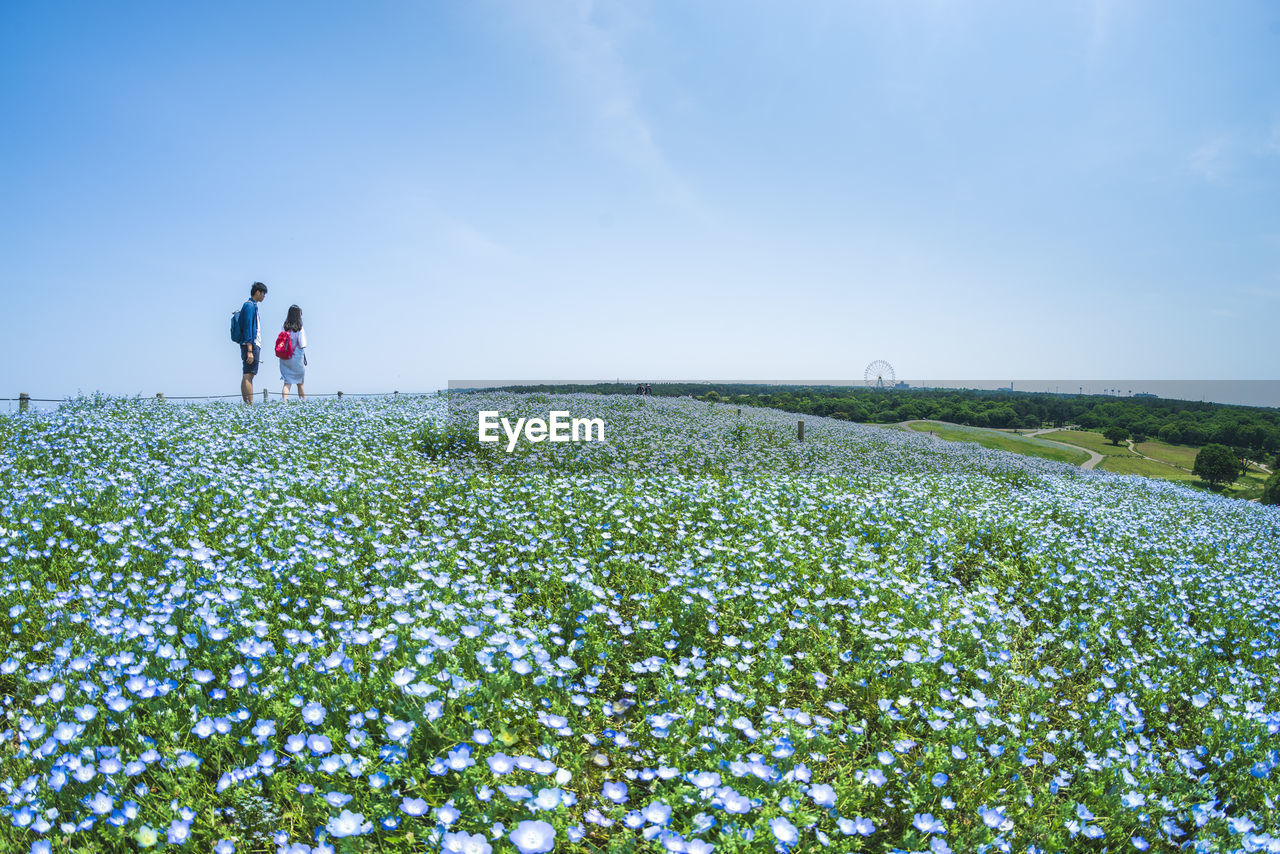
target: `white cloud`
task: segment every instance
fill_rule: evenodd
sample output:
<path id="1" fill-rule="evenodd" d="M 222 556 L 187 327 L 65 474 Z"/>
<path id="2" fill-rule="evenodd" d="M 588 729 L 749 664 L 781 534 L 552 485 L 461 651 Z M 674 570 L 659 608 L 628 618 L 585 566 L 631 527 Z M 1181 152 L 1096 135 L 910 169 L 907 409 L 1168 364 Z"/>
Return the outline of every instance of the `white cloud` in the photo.
<path id="1" fill-rule="evenodd" d="M 1192 151 L 1187 160 L 1187 168 L 1193 173 L 1210 182 L 1216 182 L 1224 176 L 1229 166 L 1228 153 L 1229 141 L 1226 137 L 1220 136 L 1199 145 Z"/>
<path id="2" fill-rule="evenodd" d="M 1110 39 L 1113 0 L 1093 0 L 1088 51 L 1088 66 L 1092 69 L 1096 66 L 1100 56 Z"/>
<path id="3" fill-rule="evenodd" d="M 456 247 L 473 256 L 493 260 L 513 260 L 515 256 L 508 248 L 479 230 L 463 222 L 451 220 L 446 230 L 447 237 Z"/>
<path id="4" fill-rule="evenodd" d="M 1240 289 L 1240 293 L 1253 298 L 1269 300 L 1280 299 L 1280 289 L 1275 288 L 1253 287 Z"/>
<path id="5" fill-rule="evenodd" d="M 636 85 L 619 47 L 628 30 L 636 28 L 636 22 L 628 19 L 629 7 L 589 0 L 560 0 L 522 5 L 536 36 L 564 68 L 594 110 L 600 141 L 613 156 L 642 172 L 667 197 L 683 208 L 705 218 L 706 212 L 688 183 L 670 161 L 657 141 L 651 123 L 638 104 Z"/>

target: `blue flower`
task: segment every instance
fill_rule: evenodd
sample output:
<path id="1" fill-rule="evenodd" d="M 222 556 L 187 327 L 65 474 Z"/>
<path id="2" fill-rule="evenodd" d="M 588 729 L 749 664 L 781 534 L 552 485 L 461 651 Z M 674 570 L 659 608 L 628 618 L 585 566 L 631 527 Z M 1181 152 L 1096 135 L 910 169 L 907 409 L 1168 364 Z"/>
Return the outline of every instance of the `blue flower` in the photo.
<path id="1" fill-rule="evenodd" d="M 166 840 L 169 844 L 182 845 L 188 840 L 190 833 L 190 821 L 178 821 L 176 820 L 171 823 L 167 833 Z"/>
<path id="2" fill-rule="evenodd" d="M 670 821 L 672 810 L 670 806 L 664 803 L 652 803 L 645 806 L 640 812 L 646 821 L 658 826 L 664 826 Z"/>
<path id="3" fill-rule="evenodd" d="M 526 820 L 518 823 L 515 829 L 511 831 L 509 838 L 521 854 L 543 854 L 550 851 L 554 848 L 556 835 L 553 827 L 548 822 L 537 820 Z"/>
<path id="4" fill-rule="evenodd" d="M 373 828 L 372 822 L 366 821 L 362 813 L 353 813 L 344 808 L 338 816 L 330 818 L 324 827 L 334 838 L 340 838 L 363 835 L 369 833 Z"/>
<path id="5" fill-rule="evenodd" d="M 491 854 L 492 847 L 482 834 L 469 834 L 465 832 L 458 832 L 446 831 L 443 836 L 441 851 L 447 854 Z"/>
<path id="6" fill-rule="evenodd" d="M 978 809 L 978 813 L 985 825 L 989 828 L 1007 830 L 1012 828 L 1013 824 L 1008 820 L 1004 806 L 998 806 L 994 808 L 989 808 L 984 805 Z M 1007 823 L 1009 827 L 1003 827 Z"/>
<path id="7" fill-rule="evenodd" d="M 565 793 L 560 788 L 541 788 L 529 804 L 539 810 L 554 810 L 561 804 Z"/>
<path id="8" fill-rule="evenodd" d="M 472 751 L 468 745 L 464 744 L 454 749 L 449 751 L 445 764 L 452 770 L 461 771 L 476 764 L 470 757 Z"/>
<path id="9" fill-rule="evenodd" d="M 409 816 L 422 816 L 427 812 L 429 805 L 425 799 L 403 797 L 399 809 Z"/>
<path id="10" fill-rule="evenodd" d="M 828 784 L 820 784 L 810 788 L 809 795 L 819 807 L 832 807 L 836 802 L 836 793 L 833 787 Z"/>
<path id="11" fill-rule="evenodd" d="M 780 816 L 770 819 L 770 829 L 777 840 L 784 846 L 789 846 L 795 844 L 799 838 L 799 832 L 795 825 L 784 817 Z"/>
<path id="12" fill-rule="evenodd" d="M 922 833 L 946 833 L 945 826 L 939 821 L 934 818 L 931 813 L 925 813 L 923 814 L 915 814 L 912 823 L 915 828 Z"/>

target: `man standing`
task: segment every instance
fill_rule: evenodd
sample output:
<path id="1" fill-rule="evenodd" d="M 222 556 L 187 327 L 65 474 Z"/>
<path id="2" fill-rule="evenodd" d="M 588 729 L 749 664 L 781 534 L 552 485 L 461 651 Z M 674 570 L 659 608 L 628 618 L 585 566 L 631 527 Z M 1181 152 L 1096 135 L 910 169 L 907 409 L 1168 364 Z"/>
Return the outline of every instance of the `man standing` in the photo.
<path id="1" fill-rule="evenodd" d="M 254 282 L 251 287 L 250 299 L 245 302 L 239 313 L 239 339 L 242 361 L 242 372 L 241 391 L 244 402 L 249 405 L 253 405 L 253 379 L 258 370 L 261 358 L 261 338 L 258 311 L 258 305 L 265 297 L 268 289 L 266 285 L 260 282 Z"/>

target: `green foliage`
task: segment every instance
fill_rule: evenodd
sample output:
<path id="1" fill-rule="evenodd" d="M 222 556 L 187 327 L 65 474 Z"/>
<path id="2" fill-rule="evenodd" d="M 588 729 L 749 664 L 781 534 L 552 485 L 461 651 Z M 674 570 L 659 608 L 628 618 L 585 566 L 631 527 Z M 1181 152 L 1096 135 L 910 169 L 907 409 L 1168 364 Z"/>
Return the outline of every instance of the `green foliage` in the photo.
<path id="1" fill-rule="evenodd" d="M 477 452 L 484 448 L 479 441 L 476 430 L 456 421 L 446 422 L 431 421 L 419 429 L 415 435 L 415 444 L 422 454 L 430 459 L 437 460 L 450 458 Z"/>
<path id="2" fill-rule="evenodd" d="M 1198 476 L 1212 487 L 1220 487 L 1235 480 L 1240 474 L 1239 460 L 1229 447 L 1218 444 L 1210 444 L 1203 447 L 1196 457 L 1192 473 Z"/>
<path id="3" fill-rule="evenodd" d="M 1129 429 L 1118 425 L 1114 425 L 1106 428 L 1103 433 L 1106 439 L 1114 445 L 1118 445 L 1122 442 L 1129 438 Z"/>
<path id="4" fill-rule="evenodd" d="M 763 406 L 798 413 L 843 418 L 862 423 L 894 423 L 906 420 L 933 420 L 978 427 L 1026 429 L 1045 426 L 1077 425 L 1086 430 L 1101 430 L 1110 426 L 1123 427 L 1136 442 L 1154 436 L 1168 443 L 1200 446 L 1210 442 L 1249 449 L 1255 459 L 1280 451 L 1280 410 L 1179 400 L 1029 392 L 944 389 L 872 390 L 861 386 L 792 386 L 756 384 L 653 383 L 654 396 L 691 396 L 698 399 L 731 401 L 737 405 Z M 514 391 L 551 393 L 570 392 L 634 395 L 635 383 L 603 383 L 591 385 L 513 386 Z"/>
<path id="5" fill-rule="evenodd" d="M 1155 850 L 1172 850 L 1125 801 L 1143 793 L 1206 850 L 1238 850 L 1240 821 L 1269 822 L 1275 790 L 1267 676 L 1276 657 L 1276 550 L 1269 511 L 1125 479 L 1089 477 L 1032 461 L 946 446 L 902 433 L 814 420 L 798 444 L 794 416 L 701 403 L 615 398 L 588 402 L 609 423 L 611 442 L 571 447 L 522 444 L 512 452 L 476 441 L 475 414 L 435 400 L 320 402 L 303 407 L 68 406 L 52 416 L 0 425 L 10 465 L 0 471 L 6 627 L 0 682 L 10 733 L 0 743 L 2 773 L 63 822 L 97 822 L 78 834 L 49 832 L 54 851 L 160 851 L 177 810 L 196 811 L 185 851 L 208 851 L 223 837 L 245 852 L 277 850 L 276 832 L 350 853 L 440 851 L 437 814 L 408 816 L 402 798 L 459 806 L 454 830 L 488 836 L 531 816 L 525 802 L 478 793 L 495 785 L 561 786 L 578 800 L 537 814 L 555 826 L 557 854 L 655 850 L 661 844 L 623 826 L 625 814 L 661 800 L 673 809 L 669 827 L 686 834 L 703 813 L 720 821 L 705 834 L 717 852 L 778 850 L 769 822 L 784 817 L 805 834 L 792 852 L 928 850 L 931 838 L 911 822 L 925 811 L 945 819 L 951 850 L 1136 850 L 1125 836 L 1144 833 Z M 93 816 L 81 782 L 51 787 L 50 772 L 76 756 L 101 768 L 91 785 L 138 808 L 124 828 Z M 400 826 L 349 839 L 327 838 L 333 795 L 370 822 L 396 815 Z M 739 816 L 715 806 L 690 774 L 715 770 L 752 808 Z M 96 710 L 83 730 L 45 756 L 37 748 L 86 703 Z M 33 849 L 13 803 L 0 825 L 0 853 Z M 137 773 L 109 770 L 102 746 L 130 761 L 152 742 L 162 758 Z M 478 407 L 531 416 L 559 402 L 491 397 Z M 500 752 L 555 767 L 495 776 L 485 761 Z M 330 738 L 332 759 L 285 747 L 297 733 Z M 874 817 L 876 833 L 864 840 L 843 834 L 837 815 Z M 1071 828 L 1083 806 L 1107 836 L 1095 845 Z M 626 805 L 600 800 L 604 779 L 632 781 Z M 980 809 L 1008 809 L 1012 831 L 983 826 Z M 440 772 L 449 753 L 466 744 L 476 765 Z M 328 709 L 322 723 L 303 722 L 300 709 L 313 699 Z M 198 720 L 226 719 L 232 730 L 198 736 Z M 587 808 L 600 809 L 611 829 L 583 820 Z M 641 771 L 659 764 L 679 772 L 669 779 Z M 387 728 L 394 720 L 413 724 L 402 740 Z M 908 395 L 882 412 L 918 409 Z M 1201 825 L 1191 806 L 1216 804 Z M 817 804 L 827 784 L 838 810 Z M 99 703 L 124 696 L 124 711 Z"/>
<path id="6" fill-rule="evenodd" d="M 1280 470 L 1272 474 L 1265 486 L 1260 501 L 1265 504 L 1280 504 Z"/>

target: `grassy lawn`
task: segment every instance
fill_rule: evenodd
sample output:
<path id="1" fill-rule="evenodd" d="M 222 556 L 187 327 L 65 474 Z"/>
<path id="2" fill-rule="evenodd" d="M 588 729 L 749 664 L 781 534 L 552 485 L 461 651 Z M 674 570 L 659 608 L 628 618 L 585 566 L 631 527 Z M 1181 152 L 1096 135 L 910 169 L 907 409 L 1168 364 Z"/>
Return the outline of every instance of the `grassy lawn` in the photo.
<path id="1" fill-rule="evenodd" d="M 1042 435 L 1040 438 L 1063 442 L 1081 447 L 1088 448 L 1105 457 L 1113 456 L 1138 458 L 1128 450 L 1127 445 L 1112 445 L 1101 433 L 1069 430 L 1060 430 Z M 1105 467 L 1101 463 L 1098 467 Z"/>
<path id="2" fill-rule="evenodd" d="M 1033 438 L 1020 437 L 1001 431 L 932 422 L 918 422 L 908 425 L 917 432 L 930 432 L 946 441 L 961 441 L 978 443 L 984 447 L 1009 451 L 1025 455 L 1040 457 L 1079 465 L 1088 459 L 1088 455 Z"/>
<path id="3" fill-rule="evenodd" d="M 1192 481 L 1196 482 L 1200 480 L 1189 472 L 1162 462 L 1146 459 L 1133 455 L 1123 456 L 1108 456 L 1097 467 L 1098 469 L 1125 474 L 1133 474 L 1179 481 Z"/>
<path id="4" fill-rule="evenodd" d="M 1239 479 L 1220 493 L 1228 497 L 1246 500 L 1250 500 L 1261 497 L 1266 480 L 1268 476 L 1258 472 L 1251 472 L 1247 475 Z M 1210 491 L 1208 487 L 1196 477 L 1182 482 L 1187 486 L 1205 491 Z"/>
<path id="5" fill-rule="evenodd" d="M 1193 488 L 1207 490 L 1207 486 L 1190 472 L 1199 448 L 1154 441 L 1135 444 L 1135 448 L 1150 459 L 1132 453 L 1126 445 L 1114 446 L 1101 433 L 1068 430 L 1056 431 L 1034 438 L 1018 436 L 1007 430 L 975 428 L 938 422 L 915 422 L 908 427 L 916 432 L 931 432 L 943 440 L 975 442 L 985 447 L 1062 461 L 1078 465 L 1089 459 L 1085 452 L 1074 452 L 1052 445 L 1051 440 L 1093 450 L 1105 457 L 1096 468 L 1120 474 L 1137 475 L 1174 481 Z M 1228 487 L 1222 494 L 1246 500 L 1260 497 L 1268 475 L 1254 469 Z"/>
<path id="6" fill-rule="evenodd" d="M 1189 470 L 1193 468 L 1195 458 L 1200 448 L 1183 445 L 1173 445 L 1158 441 L 1148 441 L 1141 443 L 1135 443 L 1135 448 L 1142 454 L 1172 465 L 1184 468 Z"/>
<path id="7" fill-rule="evenodd" d="M 1189 446 L 1173 445 L 1157 441 L 1136 443 L 1135 448 L 1150 459 L 1145 459 L 1129 453 L 1126 447 L 1121 454 L 1099 434 L 1070 431 L 1072 437 L 1097 437 L 1082 440 L 1070 439 L 1072 443 L 1093 448 L 1106 457 L 1096 468 L 1122 474 L 1132 474 L 1175 481 L 1191 487 L 1208 491 L 1208 487 L 1196 476 L 1190 472 L 1199 448 Z M 1225 489 L 1223 495 L 1246 500 L 1260 497 L 1269 475 L 1257 470 L 1252 470 Z M 1062 432 L 1048 435 L 1065 435 L 1066 431 Z"/>
<path id="8" fill-rule="evenodd" d="M 1260 498 L 1266 483 L 1270 476 L 1259 471 L 1251 470 L 1243 477 L 1230 486 L 1225 494 L 1232 497 L 1249 499 Z"/>

